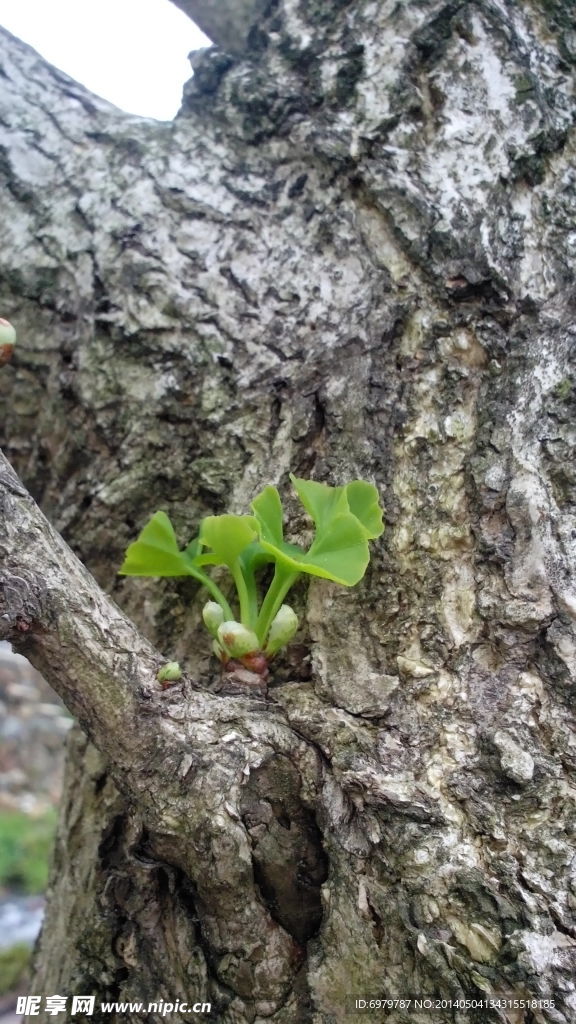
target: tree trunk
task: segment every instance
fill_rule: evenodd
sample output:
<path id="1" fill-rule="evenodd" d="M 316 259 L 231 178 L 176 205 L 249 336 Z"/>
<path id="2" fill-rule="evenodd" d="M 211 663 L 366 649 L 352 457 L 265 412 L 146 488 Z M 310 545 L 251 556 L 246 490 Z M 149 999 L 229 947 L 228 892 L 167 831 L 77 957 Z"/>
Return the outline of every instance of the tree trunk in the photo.
<path id="1" fill-rule="evenodd" d="M 1 314 L 16 323 L 20 339 L 15 358 L 0 374 L 5 452 L 26 487 L 95 578 L 165 657 L 180 658 L 187 672 L 183 686 L 155 691 L 156 654 L 70 559 L 7 470 L 0 478 L 4 493 L 5 633 L 44 672 L 99 749 L 73 731 L 47 917 L 38 951 L 35 993 L 97 994 L 95 1020 L 162 1020 L 146 1010 L 99 1015 L 100 1000 L 207 1001 L 221 1024 L 345 1021 L 356 998 L 447 999 L 433 1011 L 373 1009 L 366 1019 L 399 1022 L 572 1022 L 576 1015 L 576 936 L 574 687 L 576 683 L 574 281 L 576 17 L 563 2 L 420 2 L 281 0 L 252 31 L 246 58 L 214 48 L 201 58 L 173 125 L 130 117 L 91 96 L 6 33 L 0 34 Z M 262 485 L 275 482 L 288 497 L 287 471 L 332 483 L 369 478 L 381 489 L 387 526 L 363 584 L 350 591 L 317 580 L 296 594 L 304 626 L 263 699 L 222 691 L 200 624 L 202 597 L 189 582 L 117 579 L 123 551 L 153 510 L 167 509 L 184 544 L 204 514 L 245 510 Z M 532 1006 L 459 1008 L 455 1000 L 532 999 Z M 295 514 L 292 536 L 306 528 Z"/>

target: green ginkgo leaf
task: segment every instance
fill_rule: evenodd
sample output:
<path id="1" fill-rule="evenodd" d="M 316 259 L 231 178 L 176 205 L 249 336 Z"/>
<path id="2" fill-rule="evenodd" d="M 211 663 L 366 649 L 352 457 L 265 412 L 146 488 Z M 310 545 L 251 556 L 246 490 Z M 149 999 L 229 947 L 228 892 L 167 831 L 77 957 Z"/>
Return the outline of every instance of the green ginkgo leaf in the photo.
<path id="1" fill-rule="evenodd" d="M 368 539 L 377 539 L 384 531 L 383 513 L 379 503 L 379 495 L 375 486 L 365 481 L 358 480 L 350 483 L 344 488 L 348 502 L 350 512 L 357 518 L 364 528 Z"/>
<path id="2" fill-rule="evenodd" d="M 315 524 L 318 531 L 322 531 L 328 526 L 329 522 L 337 516 L 349 512 L 349 508 L 345 487 L 335 487 L 314 481 L 309 481 L 296 477 L 291 474 L 290 479 L 303 505 Z"/>
<path id="3" fill-rule="evenodd" d="M 200 540 L 201 544 L 211 549 L 206 555 L 199 556 L 198 560 L 199 564 L 221 564 L 229 566 L 233 566 L 244 549 L 258 538 L 258 526 L 256 520 L 253 516 L 228 514 L 224 515 L 206 517 L 202 522 L 200 533 Z"/>
<path id="4" fill-rule="evenodd" d="M 318 567 L 314 574 L 328 578 L 347 586 L 353 586 L 364 576 L 369 560 L 369 549 L 366 534 L 356 517 L 349 513 L 332 519 L 325 531 L 319 531 L 305 559 Z"/>
<path id="5" fill-rule="evenodd" d="M 163 511 L 158 511 L 151 518 L 142 530 L 136 541 L 128 547 L 123 564 L 119 571 L 121 575 L 164 577 L 191 575 L 192 559 L 185 553 L 179 550 L 177 541 L 171 521 Z"/>
<path id="6" fill-rule="evenodd" d="M 251 503 L 251 507 L 258 524 L 261 542 L 273 543 L 283 543 L 283 514 L 280 496 L 276 487 L 269 485 L 263 489 Z"/>
<path id="7" fill-rule="evenodd" d="M 349 512 L 339 510 L 348 508 L 344 488 L 329 488 L 326 484 L 307 489 L 299 486 L 310 482 L 298 480 L 299 490 L 305 492 L 307 509 L 315 520 L 316 530 L 315 539 L 308 552 L 283 540 L 282 507 L 277 489 L 270 486 L 264 489 L 251 505 L 260 527 L 260 542 L 265 551 L 269 552 L 279 564 L 292 573 L 303 572 L 350 586 L 358 582 L 364 574 L 369 560 L 369 553 L 366 531 L 356 517 Z"/>

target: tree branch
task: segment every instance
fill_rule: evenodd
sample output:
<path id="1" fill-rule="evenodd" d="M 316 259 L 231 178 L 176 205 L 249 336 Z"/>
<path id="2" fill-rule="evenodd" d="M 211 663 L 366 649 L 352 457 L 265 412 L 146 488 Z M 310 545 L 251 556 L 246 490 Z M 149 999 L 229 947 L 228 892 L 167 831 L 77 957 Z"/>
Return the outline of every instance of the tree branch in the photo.
<path id="1" fill-rule="evenodd" d="M 117 736 L 132 733 L 137 711 L 157 687 L 154 675 L 162 658 L 104 593 L 50 524 L 22 485 L 5 457 L 0 452 L 0 550 L 3 556 L 0 571 L 0 639 L 7 640 L 24 653 L 44 675 L 102 752 L 115 764 L 123 760 Z"/>
<path id="2" fill-rule="evenodd" d="M 231 53 L 242 54 L 245 50 L 249 31 L 269 4 L 269 0 L 209 0 L 171 0 L 197 24 L 214 43 Z"/>

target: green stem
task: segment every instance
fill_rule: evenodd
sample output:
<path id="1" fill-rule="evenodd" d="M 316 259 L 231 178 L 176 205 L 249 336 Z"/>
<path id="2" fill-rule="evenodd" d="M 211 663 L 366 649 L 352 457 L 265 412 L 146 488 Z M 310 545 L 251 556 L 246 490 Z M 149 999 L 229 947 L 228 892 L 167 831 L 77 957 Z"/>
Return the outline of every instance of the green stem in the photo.
<path id="1" fill-rule="evenodd" d="M 240 621 L 248 628 L 253 629 L 253 608 L 254 602 L 250 594 L 239 560 L 237 560 L 231 567 L 230 566 L 238 594 L 240 610 Z"/>
<path id="2" fill-rule="evenodd" d="M 256 626 L 256 632 L 260 643 L 263 647 L 272 622 L 280 608 L 286 595 L 301 573 L 291 572 L 276 564 L 274 576 L 261 607 Z"/>
<path id="3" fill-rule="evenodd" d="M 249 604 L 249 621 L 251 629 L 255 629 L 258 613 L 258 591 L 254 574 L 253 572 L 242 569 L 243 575 L 247 588 Z"/>
<path id="4" fill-rule="evenodd" d="M 230 605 L 220 589 L 212 579 L 203 573 L 193 570 L 191 567 L 188 572 L 195 578 L 208 590 L 211 595 L 221 607 L 223 610 L 226 621 L 235 619 Z"/>

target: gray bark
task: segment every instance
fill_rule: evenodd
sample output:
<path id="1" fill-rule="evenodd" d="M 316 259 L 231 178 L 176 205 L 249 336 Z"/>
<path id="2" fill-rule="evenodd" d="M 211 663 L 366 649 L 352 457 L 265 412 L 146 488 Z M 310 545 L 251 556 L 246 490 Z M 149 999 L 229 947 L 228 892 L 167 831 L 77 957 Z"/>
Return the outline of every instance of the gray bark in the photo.
<path id="1" fill-rule="evenodd" d="M 574 425 L 574 72 L 576 23 L 566 4 L 455 2 L 325 4 L 284 0 L 252 34 L 246 60 L 217 49 L 204 54 L 171 126 L 129 117 L 90 96 L 7 34 L 0 35 L 1 222 L 0 313 L 19 327 L 19 352 L 0 375 L 5 450 L 19 477 L 55 528 L 123 611 L 112 605 L 74 560 L 6 469 L 2 527 L 5 631 L 65 698 L 90 739 L 72 736 L 48 917 L 38 956 L 36 991 L 97 992 L 100 999 L 210 999 L 218 1022 L 333 1022 L 347 1019 L 346 996 L 528 997 L 555 1002 L 533 1011 L 533 1020 L 568 1024 L 576 1014 L 574 715 L 576 640 Z M 117 580 L 122 551 L 154 509 L 169 510 L 184 543 L 207 512 L 243 511 L 263 483 L 277 483 L 288 496 L 287 471 L 335 483 L 362 476 L 379 484 L 389 525 L 362 586 L 349 591 L 318 582 L 296 595 L 304 623 L 298 642 L 278 669 L 267 700 L 221 692 L 199 622 L 202 599 L 188 583 Z M 393 1010 L 390 1021 L 530 1021 L 529 1011 L 439 1009 L 422 1015 Z M 155 690 L 154 670 L 166 656 L 180 658 L 187 674 L 181 689 Z M 306 528 L 293 506 L 295 536 Z"/>
<path id="2" fill-rule="evenodd" d="M 214 43 L 231 53 L 242 53 L 246 51 L 249 32 L 270 5 L 270 0 L 217 0 L 216 4 L 214 0 L 171 0 L 195 22 Z"/>

